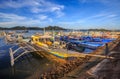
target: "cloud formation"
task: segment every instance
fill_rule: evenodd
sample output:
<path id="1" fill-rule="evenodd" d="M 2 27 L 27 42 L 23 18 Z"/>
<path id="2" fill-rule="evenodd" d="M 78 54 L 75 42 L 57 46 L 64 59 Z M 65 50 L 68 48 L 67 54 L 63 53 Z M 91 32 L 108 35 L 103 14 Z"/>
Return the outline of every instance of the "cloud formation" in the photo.
<path id="1" fill-rule="evenodd" d="M 11 9 L 15 10 L 14 9 L 19 11 L 25 8 L 26 11 L 33 15 L 30 17 L 29 15 L 29 17 L 21 15 L 14 13 L 10 13 L 10 12 L 8 13 L 0 12 L 0 26 L 5 26 L 9 25 L 10 26 L 20 24 L 18 25 L 24 24 L 22 25 L 26 25 L 30 23 L 31 23 L 31 25 L 35 24 L 35 22 L 37 26 L 38 25 L 41 23 L 45 24 L 43 23 L 48 22 L 53 22 L 53 18 L 52 20 L 53 17 L 49 17 L 51 16 L 47 14 L 49 14 L 53 15 L 55 18 L 59 18 L 63 16 L 64 16 L 64 12 L 62 11 L 64 8 L 64 6 L 62 5 L 56 4 L 53 2 L 51 2 L 47 0 L 6 0 L 6 1 L 4 0 L 0 2 L 1 6 L 0 4 L 0 9 L 5 9 L 3 10 Z"/>
<path id="2" fill-rule="evenodd" d="M 105 25 L 116 24 L 116 28 L 119 28 L 120 24 L 119 25 L 120 17 L 120 9 L 119 11 L 120 1 L 118 0 L 0 0 L 0 27 L 3 26 L 10 26 L 23 25 L 27 26 L 28 25 L 35 26 L 39 26 L 56 25 L 60 26 L 59 25 L 67 27 L 71 26 L 70 28 L 90 28 L 87 26 L 95 26 L 100 25 L 101 28 L 102 24 Z M 83 27 L 78 27 L 80 26 L 85 26 Z"/>
<path id="3" fill-rule="evenodd" d="M 58 16 L 57 17 L 63 16 L 65 14 L 61 11 L 65 8 L 63 7 L 65 6 L 57 4 L 50 2 L 47 0 L 9 0 L 7 1 L 3 1 L 0 6 L 0 8 L 19 8 L 17 9 L 25 7 L 29 9 L 32 13 L 39 13 L 44 12 L 42 13 L 47 12 L 54 13 Z"/>
<path id="4" fill-rule="evenodd" d="M 21 21 L 27 20 L 27 18 L 23 16 L 15 15 L 17 14 L 13 14 L 1 13 L 0 11 L 0 20 L 3 22 L 8 22 Z"/>
<path id="5" fill-rule="evenodd" d="M 79 0 L 79 2 L 84 3 L 99 3 L 109 6 L 114 6 L 112 7 L 116 6 L 119 6 L 120 4 L 119 0 Z"/>
<path id="6" fill-rule="evenodd" d="M 53 21 L 50 17 L 49 19 L 46 15 L 37 15 L 35 19 L 22 16 L 15 14 L 9 14 L 0 12 L 0 26 L 11 26 L 15 25 L 13 26 L 20 25 L 29 25 L 27 26 L 39 25 L 40 23 L 44 23 L 43 24 L 48 22 L 52 22 Z"/>

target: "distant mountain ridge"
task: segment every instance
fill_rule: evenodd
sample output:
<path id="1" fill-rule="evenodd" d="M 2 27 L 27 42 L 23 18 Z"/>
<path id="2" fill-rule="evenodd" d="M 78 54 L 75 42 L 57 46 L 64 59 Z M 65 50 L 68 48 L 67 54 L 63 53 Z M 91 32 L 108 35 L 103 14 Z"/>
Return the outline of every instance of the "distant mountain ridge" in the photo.
<path id="1" fill-rule="evenodd" d="M 19 26 L 14 26 L 16 27 L 12 27 L 8 28 L 7 27 L 3 28 L 5 27 L 0 27 L 0 30 L 43 30 L 45 28 L 45 30 L 65 30 L 67 29 L 57 26 L 50 26 L 41 28 L 42 27 L 31 27 Z"/>
<path id="2" fill-rule="evenodd" d="M 17 26 L 13 27 L 9 27 L 11 28 L 4 27 L 0 27 L 0 30 L 44 30 L 45 27 L 45 30 L 66 30 L 73 31 L 73 29 L 65 28 L 57 26 L 53 26 L 43 27 L 32 27 L 20 26 Z M 120 33 L 120 30 L 114 30 L 100 29 L 78 29 L 74 31 L 119 31 Z"/>
<path id="3" fill-rule="evenodd" d="M 65 30 L 67 29 L 57 26 L 49 26 L 44 28 L 47 30 Z"/>

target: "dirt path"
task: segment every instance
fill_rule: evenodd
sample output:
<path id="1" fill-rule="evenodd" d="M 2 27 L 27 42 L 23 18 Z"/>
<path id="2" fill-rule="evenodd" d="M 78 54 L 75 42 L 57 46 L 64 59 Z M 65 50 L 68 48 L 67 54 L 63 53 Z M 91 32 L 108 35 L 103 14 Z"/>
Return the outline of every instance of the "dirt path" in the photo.
<path id="1" fill-rule="evenodd" d="M 86 63 L 85 63 L 78 67 L 74 70 L 73 71 L 68 73 L 67 75 L 60 79 L 85 79 L 91 77 L 90 74 L 86 73 L 88 70 L 95 66 L 101 61 L 104 59 L 99 58 L 95 58 L 91 57 L 91 59 Z M 115 48 L 120 46 L 119 44 L 120 40 L 118 38 L 117 40 L 108 44 L 108 45 L 110 49 L 109 48 L 110 51 L 118 49 L 118 48 Z M 103 47 L 101 47 L 97 49 L 97 50 L 92 53 L 95 54 L 104 54 L 105 46 Z M 116 44 L 115 45 L 115 43 L 116 43 Z M 94 78 L 93 77 L 93 79 L 94 79 Z M 120 48 L 119 48 L 119 49 L 120 49 Z"/>

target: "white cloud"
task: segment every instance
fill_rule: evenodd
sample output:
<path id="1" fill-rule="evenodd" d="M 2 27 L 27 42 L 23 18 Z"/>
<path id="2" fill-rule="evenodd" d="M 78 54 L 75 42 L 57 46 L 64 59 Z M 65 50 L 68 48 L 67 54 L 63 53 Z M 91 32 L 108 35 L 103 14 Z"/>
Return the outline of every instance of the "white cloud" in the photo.
<path id="1" fill-rule="evenodd" d="M 56 14 L 58 18 L 65 15 L 64 14 L 64 13 L 60 11 L 57 11 Z"/>
<path id="2" fill-rule="evenodd" d="M 51 18 L 48 19 L 50 20 L 48 21 L 53 22 L 53 19 Z"/>
<path id="3" fill-rule="evenodd" d="M 0 21 L 1 19 L 0 23 L 0 27 L 3 26 L 1 27 L 6 26 L 4 27 L 15 26 L 19 25 L 28 26 L 35 26 L 44 25 L 50 22 L 53 22 L 52 18 L 48 18 L 48 16 L 44 15 L 36 15 L 36 18 L 35 19 L 22 16 L 14 14 L 1 13 L 0 11 Z"/>
<path id="4" fill-rule="evenodd" d="M 64 6 L 62 5 L 55 4 L 45 0 L 42 0 L 41 3 L 41 5 L 39 6 L 35 6 L 31 8 L 31 11 L 34 13 L 47 12 L 52 13 L 54 13 L 58 16 L 56 17 L 60 17 L 64 15 L 65 14 L 61 11 L 64 9 Z"/>
<path id="5" fill-rule="evenodd" d="M 120 1 L 118 0 L 79 0 L 79 2 L 84 3 L 99 3 L 103 4 L 107 6 L 114 6 L 112 7 L 116 6 L 115 7 L 120 5 Z"/>
<path id="6" fill-rule="evenodd" d="M 19 20 L 20 21 L 21 20 L 25 20 L 27 18 L 25 17 L 14 14 L 1 13 L 0 11 L 0 19 L 2 19 L 10 21 L 14 21 Z"/>
<path id="7" fill-rule="evenodd" d="M 106 20 L 104 21 L 109 20 L 115 18 L 116 18 L 117 14 L 111 13 L 106 13 L 108 12 L 105 13 L 106 12 L 100 13 L 84 18 L 86 17 L 79 19 L 81 20 L 79 20 L 76 22 L 83 23 L 96 20 L 97 21 L 101 21 Z"/>
<path id="8" fill-rule="evenodd" d="M 44 15 L 37 15 L 36 17 L 41 20 L 45 20 L 48 19 L 48 16 Z"/>
<path id="9" fill-rule="evenodd" d="M 21 22 L 17 21 L 5 22 L 0 22 L 0 27 L 7 27 L 20 26 L 18 25 L 25 26 L 33 26 L 38 25 L 38 27 L 41 22 L 40 20 L 26 20 Z"/>
<path id="10" fill-rule="evenodd" d="M 40 2 L 39 4 L 38 0 L 19 0 L 15 1 L 11 0 L 7 0 L 9 1 L 5 1 L 1 3 L 0 8 L 9 8 L 7 7 L 12 8 L 20 8 L 30 6 L 40 6 Z M 41 1 L 42 1 L 43 0 L 41 0 Z"/>
<path id="11" fill-rule="evenodd" d="M 64 13 L 61 11 L 65 8 L 64 7 L 63 5 L 56 4 L 47 0 L 19 0 L 15 1 L 10 0 L 6 1 L 5 0 L 2 4 L 1 2 L 0 8 L 20 8 L 27 7 L 32 13 L 36 13 L 47 12 L 54 13 L 58 16 L 61 16 L 59 15 L 63 16 Z"/>
<path id="12" fill-rule="evenodd" d="M 116 17 L 118 15 L 114 14 L 110 14 L 112 15 L 108 15 L 107 17 L 112 18 Z"/>
<path id="13" fill-rule="evenodd" d="M 3 26 L 1 27 L 6 26 L 4 27 L 9 26 L 12 24 L 15 24 L 15 22 L 0 22 L 0 26 Z"/>
<path id="14" fill-rule="evenodd" d="M 42 10 L 36 7 L 32 7 L 30 10 L 34 13 L 38 13 L 42 11 Z"/>
<path id="15" fill-rule="evenodd" d="M 27 17 L 29 16 L 24 17 L 26 16 L 22 16 L 15 14 L 8 12 L 10 13 L 4 13 L 0 12 L 0 26 L 8 26 L 23 25 L 32 25 L 30 26 L 35 25 L 43 24 L 46 25 L 44 24 L 51 22 L 49 23 L 53 22 L 53 18 L 56 17 L 60 17 L 64 15 L 63 11 L 61 11 L 65 8 L 64 7 L 63 5 L 56 4 L 52 2 L 51 2 L 48 0 L 6 0 L 8 1 L 4 0 L 6 1 L 1 2 L 0 6 L 0 10 L 2 7 L 2 9 L 6 9 L 6 10 L 10 8 L 14 10 L 14 9 L 17 10 L 22 10 L 22 8 L 28 9 L 26 10 L 29 12 L 31 13 L 29 14 L 34 14 L 30 17 L 31 16 Z M 51 16 L 47 14 L 50 14 L 54 16 L 54 17 L 51 18 Z"/>

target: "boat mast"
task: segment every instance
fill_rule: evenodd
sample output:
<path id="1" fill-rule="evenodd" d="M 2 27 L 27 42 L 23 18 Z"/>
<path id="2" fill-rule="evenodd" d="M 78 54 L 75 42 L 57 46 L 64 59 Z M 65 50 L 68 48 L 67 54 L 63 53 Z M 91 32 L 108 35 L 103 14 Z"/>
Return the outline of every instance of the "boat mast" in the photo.
<path id="1" fill-rule="evenodd" d="M 55 40 L 55 36 L 54 29 L 52 29 L 53 35 L 53 45 L 55 49 L 55 42 L 54 44 Z"/>
<path id="2" fill-rule="evenodd" d="M 45 26 L 44 28 L 44 36 L 45 34 Z"/>

